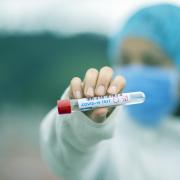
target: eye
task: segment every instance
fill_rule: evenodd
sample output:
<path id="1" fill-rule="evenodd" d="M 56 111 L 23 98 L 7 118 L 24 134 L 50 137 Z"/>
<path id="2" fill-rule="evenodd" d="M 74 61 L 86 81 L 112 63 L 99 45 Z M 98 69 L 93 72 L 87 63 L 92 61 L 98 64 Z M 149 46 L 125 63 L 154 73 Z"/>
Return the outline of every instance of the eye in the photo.
<path id="1" fill-rule="evenodd" d="M 127 65 L 131 63 L 131 59 L 129 55 L 126 54 L 122 54 L 120 57 L 120 64 L 123 65 Z"/>
<path id="2" fill-rule="evenodd" d="M 147 65 L 154 66 L 160 66 L 161 64 L 160 60 L 159 59 L 159 58 L 152 56 L 154 55 L 148 54 L 144 54 L 142 58 L 142 62 Z"/>

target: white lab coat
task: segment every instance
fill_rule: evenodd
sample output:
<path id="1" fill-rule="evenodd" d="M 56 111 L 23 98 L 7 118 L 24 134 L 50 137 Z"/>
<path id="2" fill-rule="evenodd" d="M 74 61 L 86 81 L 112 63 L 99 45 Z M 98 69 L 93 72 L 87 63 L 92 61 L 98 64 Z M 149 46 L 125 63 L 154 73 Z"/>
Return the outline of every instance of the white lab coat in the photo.
<path id="1" fill-rule="evenodd" d="M 164 121 L 161 126 L 155 129 L 148 129 L 142 127 L 129 118 L 125 111 L 119 105 L 103 123 L 97 123 L 93 121 L 81 112 L 77 112 L 67 115 L 58 115 L 56 107 L 43 119 L 41 126 L 41 147 L 43 156 L 51 168 L 57 176 L 61 177 L 65 180 L 180 180 L 180 120 L 169 118 Z M 66 90 L 62 98 L 66 98 L 67 94 Z"/>

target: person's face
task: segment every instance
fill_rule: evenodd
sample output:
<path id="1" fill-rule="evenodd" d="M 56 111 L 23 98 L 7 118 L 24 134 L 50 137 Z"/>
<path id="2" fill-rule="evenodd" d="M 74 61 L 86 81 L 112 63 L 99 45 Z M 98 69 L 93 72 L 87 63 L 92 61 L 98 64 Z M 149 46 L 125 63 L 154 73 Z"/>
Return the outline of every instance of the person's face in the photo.
<path id="1" fill-rule="evenodd" d="M 167 68 L 169 68 L 173 67 L 173 65 L 171 61 L 167 55 L 155 44 L 147 40 L 138 38 L 126 38 L 123 42 L 120 51 L 120 55 L 118 64 L 120 65 L 137 64 L 147 65 L 154 66 L 159 66 Z"/>
<path id="2" fill-rule="evenodd" d="M 150 41 L 144 39 L 138 38 L 134 38 L 130 37 L 132 38 L 126 38 L 123 42 L 120 51 L 121 52 L 120 55 L 119 60 L 117 65 L 123 66 L 131 64 L 136 64 L 153 66 L 157 66 L 165 68 L 175 68 L 175 66 L 167 55 L 162 50 L 159 46 L 154 43 Z M 178 92 L 180 92 L 180 84 L 178 87 Z M 180 96 L 180 93 L 178 93 L 178 96 Z"/>

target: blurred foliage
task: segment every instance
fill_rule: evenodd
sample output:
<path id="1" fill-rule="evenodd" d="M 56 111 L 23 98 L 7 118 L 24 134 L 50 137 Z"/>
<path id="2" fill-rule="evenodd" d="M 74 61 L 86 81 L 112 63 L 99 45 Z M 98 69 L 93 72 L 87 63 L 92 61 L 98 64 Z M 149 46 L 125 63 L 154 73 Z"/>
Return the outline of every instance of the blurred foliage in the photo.
<path id="1" fill-rule="evenodd" d="M 0 36 L 0 106 L 4 103 L 18 103 L 23 105 L 26 104 L 36 103 L 49 106 L 55 105 L 56 101 L 61 95 L 73 76 L 79 76 L 82 78 L 86 70 L 91 67 L 100 68 L 101 66 L 108 65 L 106 51 L 107 39 L 104 37 L 92 34 L 86 34 L 69 37 L 59 37 L 48 34 L 40 34 L 38 35 L 22 35 Z"/>
<path id="2" fill-rule="evenodd" d="M 109 65 L 106 52 L 107 40 L 105 37 L 93 34 L 83 34 L 75 36 L 67 37 L 54 36 L 50 34 L 38 34 L 34 35 L 13 35 L 9 36 L 1 35 L 0 38 L 0 106 L 7 104 L 30 105 L 37 104 L 46 106 L 48 108 L 55 106 L 57 99 L 60 97 L 72 78 L 72 77 L 77 76 L 83 77 L 87 69 L 91 67 L 99 68 L 105 65 Z M 180 116 L 180 109 L 179 107 L 175 114 Z"/>

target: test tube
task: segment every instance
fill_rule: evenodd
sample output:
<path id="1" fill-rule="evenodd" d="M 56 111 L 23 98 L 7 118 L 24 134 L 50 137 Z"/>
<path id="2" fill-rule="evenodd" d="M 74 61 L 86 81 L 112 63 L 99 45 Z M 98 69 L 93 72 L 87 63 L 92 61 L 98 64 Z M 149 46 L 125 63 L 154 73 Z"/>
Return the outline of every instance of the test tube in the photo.
<path id="1" fill-rule="evenodd" d="M 85 111 L 92 110 L 97 108 L 106 107 L 113 107 L 121 105 L 130 105 L 143 103 L 145 100 L 145 95 L 143 92 L 137 91 L 139 92 L 120 93 L 122 94 L 111 95 L 101 96 L 89 98 L 75 99 L 70 99 L 58 100 L 57 103 L 58 113 L 61 114 L 69 114 L 75 111 Z"/>

